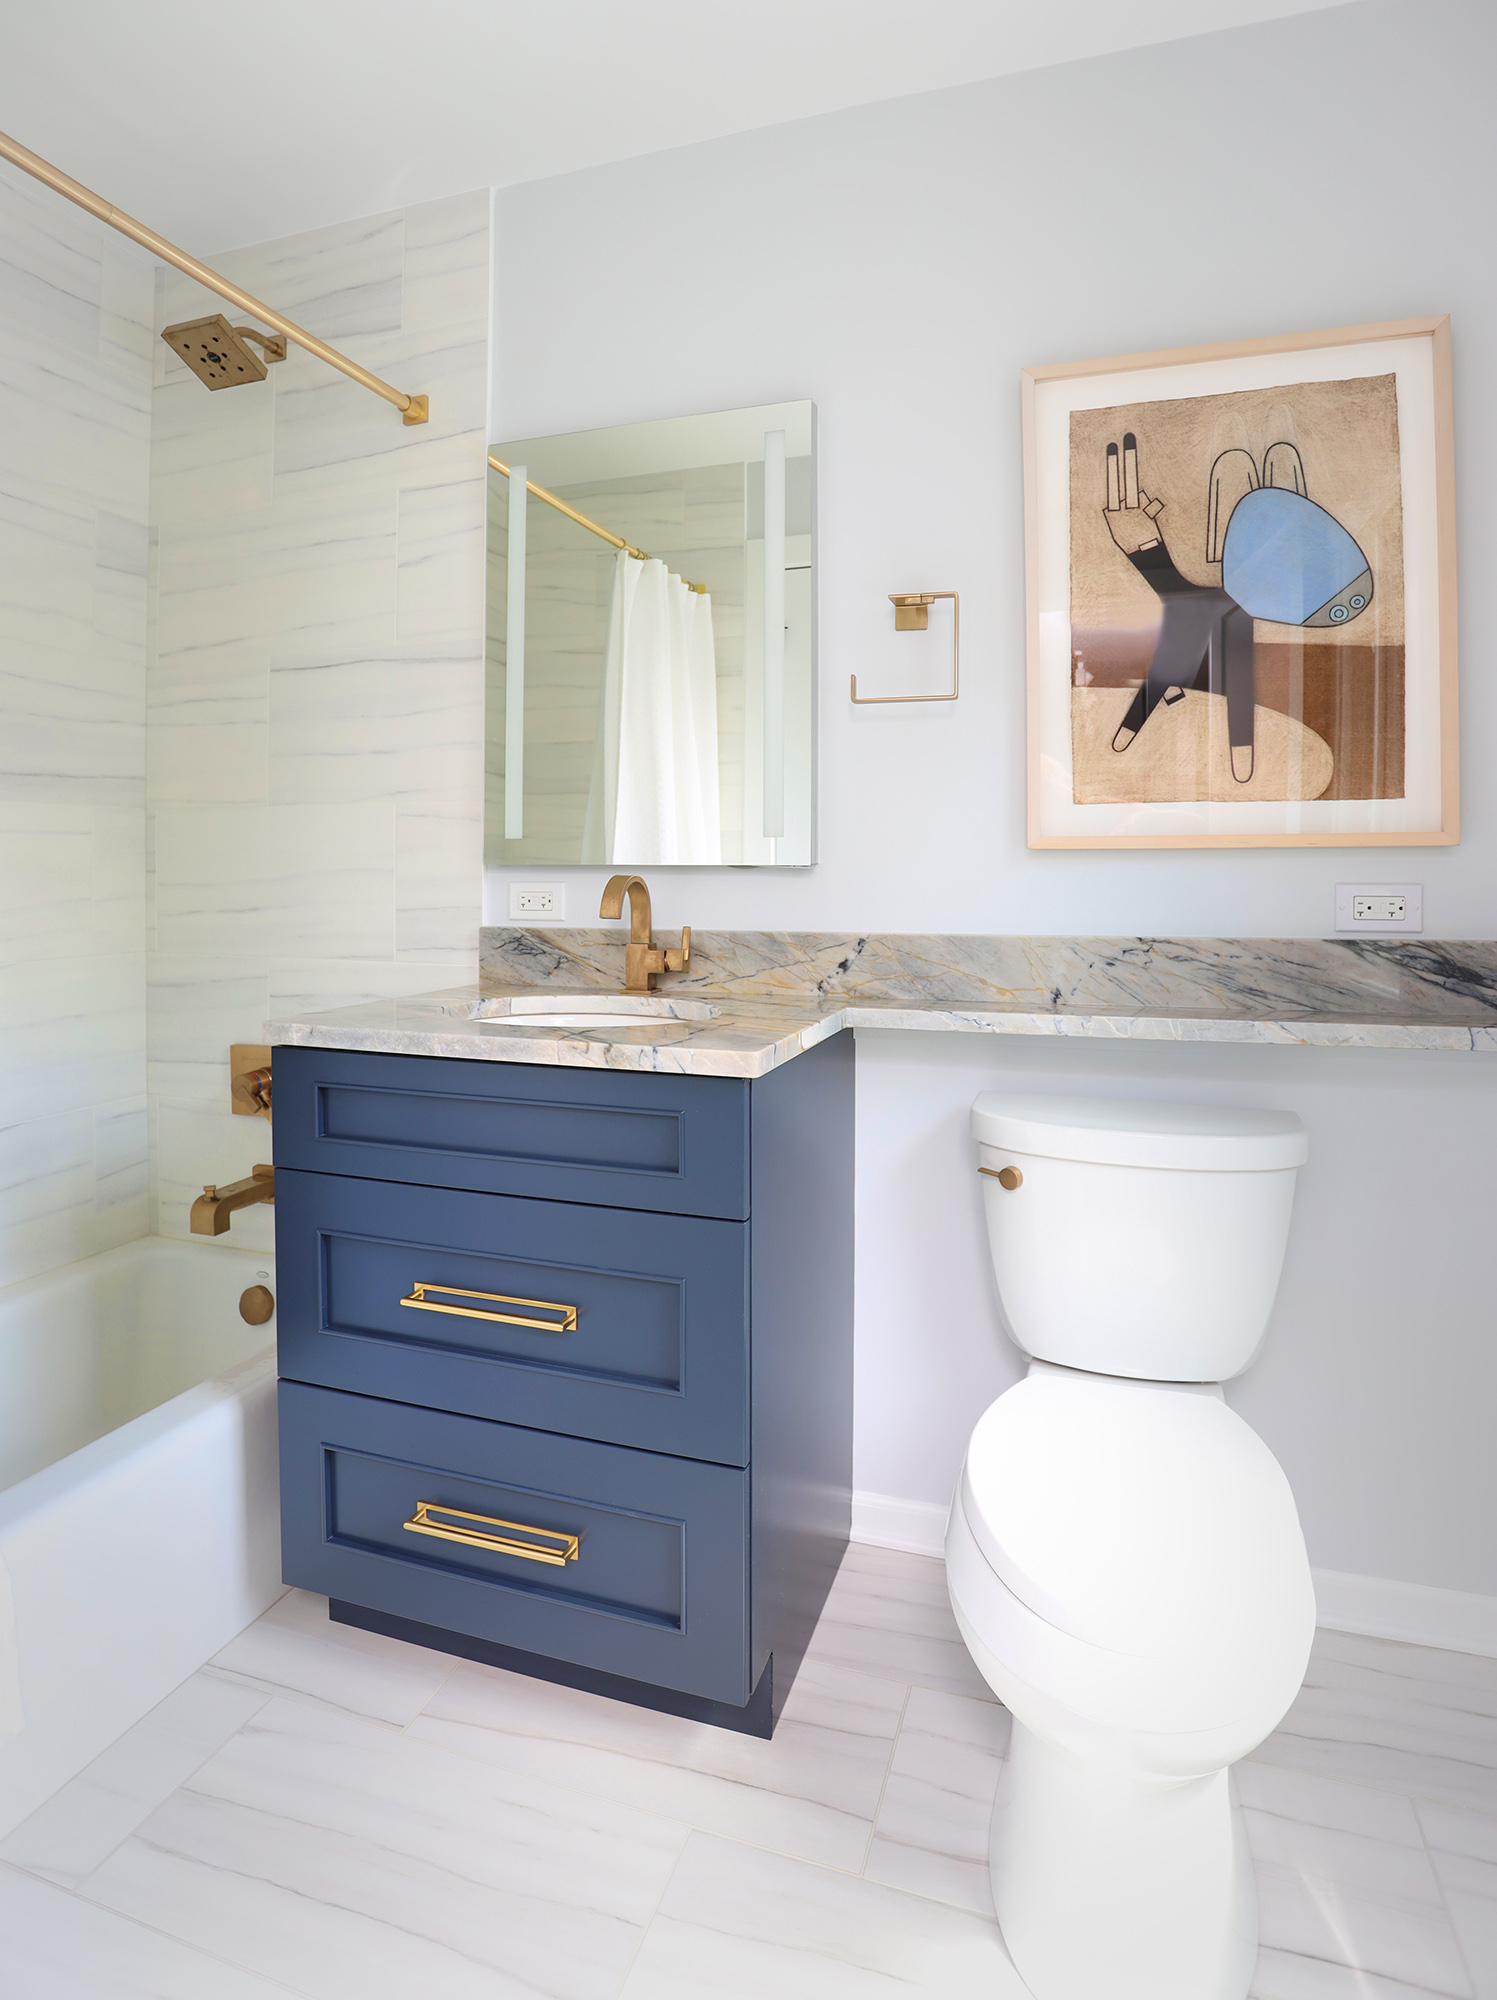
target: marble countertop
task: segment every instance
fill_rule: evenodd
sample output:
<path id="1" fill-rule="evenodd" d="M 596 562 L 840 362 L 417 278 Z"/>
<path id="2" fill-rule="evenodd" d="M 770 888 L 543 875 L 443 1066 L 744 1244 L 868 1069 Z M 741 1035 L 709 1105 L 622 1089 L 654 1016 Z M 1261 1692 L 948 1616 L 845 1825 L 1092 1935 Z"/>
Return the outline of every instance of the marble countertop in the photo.
<path id="1" fill-rule="evenodd" d="M 1425 1018 L 1383 1018 L 1372 1008 L 1349 1014 L 1206 1010 L 1101 1011 L 938 1000 L 880 999 L 811 994 L 771 999 L 693 987 L 687 1007 L 713 1006 L 712 1019 L 652 1018 L 627 1026 L 548 1028 L 504 1012 L 511 998 L 536 1006 L 536 985 L 497 988 L 484 984 L 306 1014 L 301 1019 L 266 1023 L 265 1033 L 271 1045 L 294 1045 L 482 1060 L 752 1078 L 765 1074 L 845 1027 L 1101 1039 L 1497 1052 L 1497 1021 L 1488 1007 L 1442 1010 Z M 544 986 L 546 1005 L 563 1012 L 569 1000 L 599 1001 L 598 986 L 567 988 Z M 663 992 L 654 997 L 667 1006 L 686 996 Z"/>

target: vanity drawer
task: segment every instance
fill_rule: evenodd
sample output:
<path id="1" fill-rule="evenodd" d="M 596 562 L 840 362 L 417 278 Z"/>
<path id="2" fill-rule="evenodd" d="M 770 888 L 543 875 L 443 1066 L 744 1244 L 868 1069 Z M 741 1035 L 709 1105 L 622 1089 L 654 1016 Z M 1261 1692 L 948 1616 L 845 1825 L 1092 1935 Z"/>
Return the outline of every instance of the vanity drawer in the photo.
<path id="1" fill-rule="evenodd" d="M 278 1168 L 277 1193 L 279 1373 L 299 1381 L 614 1443 L 743 1466 L 748 1456 L 749 1224 L 362 1180 Z"/>
<path id="2" fill-rule="evenodd" d="M 329 1050 L 282 1045 L 275 1049 L 275 1166 L 383 1180 L 741 1220 L 748 1214 L 748 1088 L 740 1080 Z"/>
<path id="3" fill-rule="evenodd" d="M 740 1470 L 590 1442 L 283 1381 L 279 1389 L 284 1576 L 287 1582 L 360 1606 L 691 1694 L 742 1705 L 752 1692 L 748 1634 L 748 1473 Z"/>

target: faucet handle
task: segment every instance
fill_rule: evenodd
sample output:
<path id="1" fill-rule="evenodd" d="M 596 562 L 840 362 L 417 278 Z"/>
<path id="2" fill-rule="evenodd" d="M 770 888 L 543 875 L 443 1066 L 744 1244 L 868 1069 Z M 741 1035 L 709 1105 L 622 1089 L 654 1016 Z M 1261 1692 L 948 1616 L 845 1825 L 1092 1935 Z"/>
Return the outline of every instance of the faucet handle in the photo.
<path id="1" fill-rule="evenodd" d="M 685 971 L 689 965 L 691 932 L 690 926 L 682 926 L 682 941 L 679 949 L 667 948 L 664 952 L 665 970 L 675 972 Z"/>

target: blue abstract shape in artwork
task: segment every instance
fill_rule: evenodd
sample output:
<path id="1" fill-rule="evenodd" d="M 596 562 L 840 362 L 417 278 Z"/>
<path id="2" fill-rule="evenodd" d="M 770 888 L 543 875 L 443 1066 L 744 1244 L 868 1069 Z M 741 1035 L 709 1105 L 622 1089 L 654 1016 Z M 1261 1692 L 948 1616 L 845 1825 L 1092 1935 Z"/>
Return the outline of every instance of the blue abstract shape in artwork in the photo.
<path id="1" fill-rule="evenodd" d="M 1223 551 L 1223 587 L 1253 617 L 1291 625 L 1342 623 L 1362 609 L 1372 593 L 1368 561 L 1352 536 L 1329 513 L 1300 493 L 1283 487 L 1263 486 L 1245 494 L 1232 510 Z"/>

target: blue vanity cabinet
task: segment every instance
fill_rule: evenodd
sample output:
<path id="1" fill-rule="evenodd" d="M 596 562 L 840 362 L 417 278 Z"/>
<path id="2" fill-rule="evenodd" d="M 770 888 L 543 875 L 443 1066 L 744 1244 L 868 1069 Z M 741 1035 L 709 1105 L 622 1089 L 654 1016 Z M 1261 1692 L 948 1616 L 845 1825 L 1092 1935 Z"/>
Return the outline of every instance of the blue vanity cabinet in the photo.
<path id="1" fill-rule="evenodd" d="M 852 1037 L 845 1032 L 754 1082 L 285 1047 L 275 1050 L 278 1285 L 284 1578 L 329 1596 L 333 1617 L 444 1650 L 755 1733 L 770 1734 L 847 1541 L 851 1477 L 853 1096 Z"/>

